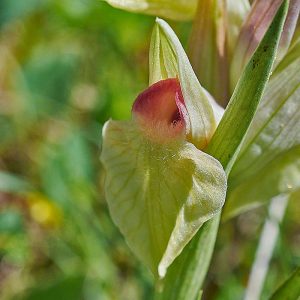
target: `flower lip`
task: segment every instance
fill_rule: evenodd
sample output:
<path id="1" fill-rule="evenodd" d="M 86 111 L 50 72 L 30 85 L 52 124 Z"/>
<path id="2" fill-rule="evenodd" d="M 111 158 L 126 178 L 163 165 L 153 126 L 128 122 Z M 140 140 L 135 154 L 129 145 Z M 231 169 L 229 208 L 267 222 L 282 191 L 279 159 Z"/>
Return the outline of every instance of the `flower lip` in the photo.
<path id="1" fill-rule="evenodd" d="M 171 78 L 163 80 L 157 82 L 138 95 L 133 105 L 132 110 L 133 117 L 145 126 L 147 130 L 158 136 L 172 137 L 185 132 L 187 113 L 179 81 L 177 78 Z"/>

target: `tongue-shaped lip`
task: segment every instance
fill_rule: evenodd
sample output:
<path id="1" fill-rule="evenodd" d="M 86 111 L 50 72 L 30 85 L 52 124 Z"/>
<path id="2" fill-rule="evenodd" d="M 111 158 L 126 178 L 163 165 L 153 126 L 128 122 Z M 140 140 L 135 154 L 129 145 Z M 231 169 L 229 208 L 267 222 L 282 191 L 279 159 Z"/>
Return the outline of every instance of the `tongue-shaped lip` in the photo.
<path id="1" fill-rule="evenodd" d="M 177 78 L 170 78 L 168 79 L 162 80 L 152 85 L 140 94 L 139 94 L 134 103 L 132 109 L 133 116 L 145 126 L 145 128 L 153 134 L 159 136 L 171 137 L 185 132 L 187 113 L 179 81 Z"/>

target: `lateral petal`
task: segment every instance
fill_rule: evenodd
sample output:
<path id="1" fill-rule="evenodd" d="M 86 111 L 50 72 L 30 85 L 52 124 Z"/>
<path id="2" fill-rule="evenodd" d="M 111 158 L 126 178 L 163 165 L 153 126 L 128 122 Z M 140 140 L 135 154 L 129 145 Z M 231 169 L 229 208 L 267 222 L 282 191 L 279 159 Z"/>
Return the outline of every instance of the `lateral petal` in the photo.
<path id="1" fill-rule="evenodd" d="M 135 121 L 108 121 L 103 128 L 103 142 L 101 160 L 106 171 L 105 192 L 110 212 L 114 221 L 124 236 L 128 245 L 140 260 L 148 266 L 155 276 L 164 277 L 168 267 L 180 253 L 204 222 L 211 218 L 220 210 L 224 203 L 226 191 L 226 176 L 220 163 L 214 158 L 199 150 L 192 144 L 181 139 L 167 140 L 161 143 L 156 143 L 149 139 L 143 133 Z"/>

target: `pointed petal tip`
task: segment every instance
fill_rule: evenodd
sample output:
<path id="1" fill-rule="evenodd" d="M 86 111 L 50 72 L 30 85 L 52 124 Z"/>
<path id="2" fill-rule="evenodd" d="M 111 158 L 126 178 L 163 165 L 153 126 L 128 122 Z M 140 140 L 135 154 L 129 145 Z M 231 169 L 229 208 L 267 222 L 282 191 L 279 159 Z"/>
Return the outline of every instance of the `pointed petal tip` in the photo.
<path id="1" fill-rule="evenodd" d="M 160 26 L 167 26 L 165 25 L 169 26 L 169 25 L 164 19 L 157 17 L 155 21 L 157 25 L 158 24 Z"/>

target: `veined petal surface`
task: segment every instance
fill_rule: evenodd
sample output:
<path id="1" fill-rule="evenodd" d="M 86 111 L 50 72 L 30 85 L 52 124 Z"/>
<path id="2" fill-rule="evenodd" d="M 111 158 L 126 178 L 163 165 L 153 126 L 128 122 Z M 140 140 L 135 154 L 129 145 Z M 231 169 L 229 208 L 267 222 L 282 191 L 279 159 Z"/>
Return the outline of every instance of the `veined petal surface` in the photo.
<path id="1" fill-rule="evenodd" d="M 181 137 L 157 143 L 149 138 L 135 121 L 108 121 L 103 128 L 103 144 L 101 156 L 101 160 L 106 171 L 105 192 L 111 215 L 114 221 L 124 236 L 129 246 L 139 259 L 145 263 L 156 276 L 164 277 L 168 267 L 181 252 L 202 224 L 219 212 L 225 200 L 226 188 L 226 177 L 222 167 L 219 162 L 207 154 L 199 150 L 192 144 L 186 141 Z"/>

